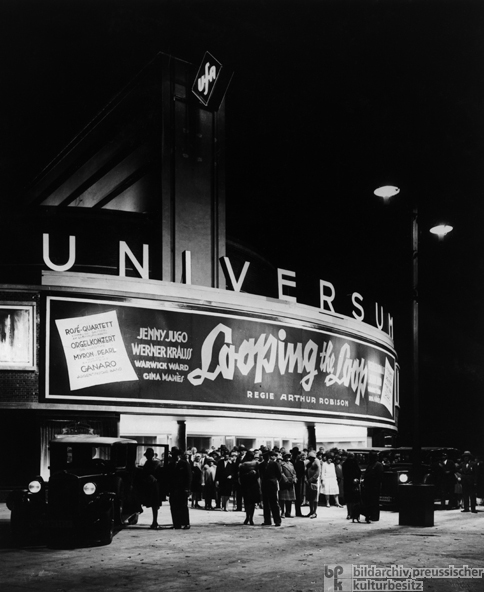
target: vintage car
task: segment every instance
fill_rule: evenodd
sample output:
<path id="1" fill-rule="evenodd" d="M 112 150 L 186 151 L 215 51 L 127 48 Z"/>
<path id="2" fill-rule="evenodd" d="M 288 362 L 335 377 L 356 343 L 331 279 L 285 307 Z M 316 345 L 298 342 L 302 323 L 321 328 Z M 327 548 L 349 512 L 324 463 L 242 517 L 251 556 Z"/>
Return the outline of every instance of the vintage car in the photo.
<path id="1" fill-rule="evenodd" d="M 99 541 L 103 544 L 111 543 L 115 528 L 125 524 L 135 524 L 142 509 L 136 484 L 138 444 L 135 440 L 98 436 L 91 434 L 57 436 L 50 444 L 50 478 L 47 484 L 40 476 L 33 479 L 26 490 L 11 492 L 7 500 L 7 505 L 11 512 L 11 530 L 15 543 L 22 545 L 34 533 L 40 533 L 48 544 L 55 544 L 59 541 L 86 538 Z"/>
<path id="2" fill-rule="evenodd" d="M 380 499 L 380 507 L 387 509 L 398 509 L 398 489 L 400 484 L 411 483 L 413 479 L 413 449 L 408 447 L 390 448 L 349 449 L 355 454 L 363 473 L 368 463 L 368 456 L 371 451 L 376 452 L 380 461 L 383 465 L 384 469 Z M 437 466 L 443 452 L 447 452 L 450 458 L 456 459 L 460 453 L 457 449 L 444 447 L 421 447 L 422 484 L 437 484 L 438 479 Z"/>

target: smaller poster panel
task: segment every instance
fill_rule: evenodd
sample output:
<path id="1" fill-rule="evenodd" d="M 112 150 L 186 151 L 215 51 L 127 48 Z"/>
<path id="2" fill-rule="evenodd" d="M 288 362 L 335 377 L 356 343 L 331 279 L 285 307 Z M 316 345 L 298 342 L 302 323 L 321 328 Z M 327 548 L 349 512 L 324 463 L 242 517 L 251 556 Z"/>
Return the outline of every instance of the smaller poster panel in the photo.
<path id="1" fill-rule="evenodd" d="M 382 391 L 381 398 L 381 402 L 392 414 L 393 406 L 393 391 L 394 379 L 395 371 L 389 363 L 387 358 L 385 361 L 385 374 L 384 372 Z"/>
<path id="2" fill-rule="evenodd" d="M 31 305 L 22 306 L 20 305 L 0 305 L 0 369 L 35 369 L 35 349 L 34 326 L 34 307 Z"/>
<path id="3" fill-rule="evenodd" d="M 127 381 L 138 380 L 137 376 L 128 357 L 119 326 L 116 311 L 107 312 L 81 317 L 75 317 L 56 321 L 57 326 L 65 354 L 71 391 L 97 385 Z"/>

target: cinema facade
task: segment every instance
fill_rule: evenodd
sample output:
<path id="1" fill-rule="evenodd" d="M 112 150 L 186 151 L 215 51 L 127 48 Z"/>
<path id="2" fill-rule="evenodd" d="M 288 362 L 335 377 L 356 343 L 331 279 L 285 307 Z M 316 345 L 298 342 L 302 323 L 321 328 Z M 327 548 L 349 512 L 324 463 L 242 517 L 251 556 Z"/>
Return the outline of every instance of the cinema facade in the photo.
<path id="1" fill-rule="evenodd" d="M 294 293 L 296 273 L 272 265 L 257 254 L 227 239 L 225 220 L 225 95 L 229 79 L 220 62 L 207 53 L 196 66 L 161 53 L 115 97 L 29 186 L 17 211 L 10 212 L 12 223 L 2 248 L 12 255 L 3 263 L 0 310 L 0 415 L 2 450 L 9 450 L 0 488 L 21 484 L 26 475 L 39 472 L 47 478 L 48 442 L 56 434 L 85 428 L 105 436 L 124 435 L 146 445 L 155 443 L 203 448 L 238 445 L 356 447 L 382 443 L 383 436 L 396 431 L 399 405 L 397 356 L 394 349 L 392 319 L 375 304 L 367 308 L 362 295 L 353 293 L 351 315 L 338 313 L 335 287 L 329 282 L 315 278 L 321 296 L 319 308 L 297 302 Z M 276 294 L 265 288 L 270 280 Z"/>

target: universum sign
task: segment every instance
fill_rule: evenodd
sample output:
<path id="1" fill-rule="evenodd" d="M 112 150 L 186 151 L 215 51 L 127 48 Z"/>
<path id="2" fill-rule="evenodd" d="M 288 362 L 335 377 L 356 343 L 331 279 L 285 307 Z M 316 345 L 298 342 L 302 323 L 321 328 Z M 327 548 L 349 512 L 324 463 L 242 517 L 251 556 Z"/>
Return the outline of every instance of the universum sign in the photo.
<path id="1" fill-rule="evenodd" d="M 129 259 L 134 267 L 143 279 L 149 280 L 149 245 L 143 243 L 143 254 L 142 263 L 139 262 L 125 241 L 119 241 L 119 277 L 126 277 L 126 260 Z M 69 236 L 69 254 L 67 262 L 61 265 L 53 263 L 50 256 L 50 237 L 49 233 L 43 233 L 43 261 L 48 268 L 57 272 L 65 272 L 71 269 L 76 263 L 76 236 Z M 229 257 L 221 257 L 220 261 L 230 290 L 241 293 L 242 287 L 250 266 L 250 262 L 246 261 L 238 277 L 236 277 Z M 296 288 L 296 275 L 294 271 L 277 268 L 278 299 L 296 303 L 297 298 L 284 292 L 285 288 Z M 320 279 L 319 283 L 320 303 L 319 310 L 324 313 L 338 314 L 333 304 L 336 298 L 336 289 L 331 282 Z M 378 329 L 387 333 L 393 341 L 394 336 L 393 331 L 393 317 L 389 314 L 385 316 L 383 307 L 375 302 L 375 325 Z M 351 302 L 353 306 L 352 315 L 357 321 L 365 322 L 365 310 L 363 306 L 364 297 L 359 293 L 354 291 L 351 295 Z M 186 251 L 182 254 L 185 271 L 184 284 L 191 285 L 191 251 Z"/>

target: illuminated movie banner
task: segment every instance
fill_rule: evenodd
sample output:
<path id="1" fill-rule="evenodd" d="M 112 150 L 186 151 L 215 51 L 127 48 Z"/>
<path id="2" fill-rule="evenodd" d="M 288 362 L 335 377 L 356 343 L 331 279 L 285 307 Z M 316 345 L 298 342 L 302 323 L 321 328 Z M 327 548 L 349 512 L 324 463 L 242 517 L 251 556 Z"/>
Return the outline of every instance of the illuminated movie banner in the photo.
<path id="1" fill-rule="evenodd" d="M 193 405 L 210 405 L 302 413 L 347 415 L 377 418 L 390 424 L 394 416 L 395 358 L 391 351 L 327 328 L 321 329 L 216 311 L 211 312 L 173 308 L 146 308 L 115 302 L 49 297 L 47 301 L 48 322 L 47 337 L 46 397 Z"/>

